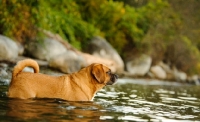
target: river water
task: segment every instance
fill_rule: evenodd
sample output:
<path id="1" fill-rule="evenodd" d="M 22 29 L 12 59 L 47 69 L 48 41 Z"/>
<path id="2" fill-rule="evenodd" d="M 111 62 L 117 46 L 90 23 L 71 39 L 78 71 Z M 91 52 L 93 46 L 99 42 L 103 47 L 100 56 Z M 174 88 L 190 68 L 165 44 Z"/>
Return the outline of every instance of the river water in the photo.
<path id="1" fill-rule="evenodd" d="M 160 81 L 156 80 L 142 79 L 119 79 L 117 83 L 111 86 L 107 86 L 97 93 L 93 101 L 87 102 L 73 102 L 65 101 L 57 99 L 28 99 L 30 100 L 11 99 L 6 97 L 6 94 L 10 78 L 4 78 L 0 77 L 0 121 L 8 122 L 27 121 L 33 122 L 62 121 L 92 122 L 103 121 L 107 122 L 118 121 L 134 121 L 145 122 L 149 121 L 160 122 L 179 122 L 200 121 L 200 86 L 191 85 L 174 82 Z"/>
<path id="2" fill-rule="evenodd" d="M 14 99 L 10 99 L 6 97 L 6 92 L 8 87 L 8 83 L 5 79 L 1 79 L 0 86 L 0 120 L 3 121 L 45 121 L 78 121 L 76 122 L 85 121 L 89 121 L 93 122 L 100 121 L 145 121 L 165 122 L 178 121 L 200 121 L 200 86 L 191 85 L 172 82 L 142 79 L 119 79 L 117 83 L 111 86 L 106 86 L 105 88 L 98 92 L 96 96 L 92 102 L 73 102 L 65 101 L 57 99 L 34 99 L 24 100 Z"/>

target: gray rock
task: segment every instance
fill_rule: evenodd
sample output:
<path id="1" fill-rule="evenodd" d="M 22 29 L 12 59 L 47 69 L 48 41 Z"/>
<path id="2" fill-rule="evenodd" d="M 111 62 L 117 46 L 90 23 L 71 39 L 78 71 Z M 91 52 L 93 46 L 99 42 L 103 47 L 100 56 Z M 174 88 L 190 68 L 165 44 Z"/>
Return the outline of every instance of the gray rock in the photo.
<path id="1" fill-rule="evenodd" d="M 158 63 L 158 66 L 162 67 L 162 68 L 166 73 L 167 76 L 166 77 L 167 80 L 175 80 L 174 72 L 173 71 L 168 64 L 166 64 L 161 61 L 161 62 Z"/>
<path id="2" fill-rule="evenodd" d="M 161 79 L 166 79 L 167 77 L 167 75 L 163 68 L 161 66 L 155 65 L 156 66 L 152 66 L 150 69 L 151 72 L 156 78 Z"/>
<path id="3" fill-rule="evenodd" d="M 126 68 L 129 73 L 133 75 L 139 76 L 143 76 L 147 73 L 148 73 L 149 70 L 152 62 L 152 58 L 149 56 L 144 54 L 139 57 L 135 57 L 134 59 L 128 59 L 130 60 L 126 62 Z"/>
<path id="4" fill-rule="evenodd" d="M 21 56 L 23 55 L 24 51 L 24 47 L 21 43 L 17 43 L 18 49 L 18 55 Z"/>
<path id="5" fill-rule="evenodd" d="M 34 69 L 31 67 L 25 67 L 23 70 L 23 72 L 29 72 L 34 73 Z"/>
<path id="6" fill-rule="evenodd" d="M 189 81 L 189 83 L 194 83 L 196 85 L 200 85 L 199 76 L 198 75 L 194 75 L 189 77 L 188 76 L 187 81 Z"/>
<path id="7" fill-rule="evenodd" d="M 79 53 L 85 60 L 86 64 L 85 62 L 86 65 L 84 66 L 86 66 L 90 65 L 94 63 L 98 63 L 103 64 L 110 68 L 112 72 L 116 72 L 117 71 L 116 66 L 113 65 L 115 64 L 113 60 L 111 60 L 103 58 L 93 55 L 86 53 Z"/>
<path id="8" fill-rule="evenodd" d="M 111 60 L 114 62 L 114 67 L 116 67 L 116 72 L 120 73 L 124 71 L 124 63 L 122 59 L 115 49 L 103 38 L 98 36 L 97 36 L 93 38 L 92 37 L 91 42 L 87 51 L 89 53 L 98 57 Z"/>
<path id="9" fill-rule="evenodd" d="M 8 70 L 8 64 L 4 63 L 0 63 L 0 77 L 3 77 L 8 75 L 7 68 Z"/>
<path id="10" fill-rule="evenodd" d="M 44 66 L 44 67 L 48 66 L 48 62 L 43 60 L 36 59 L 32 59 L 35 60 L 38 64 L 40 66 Z M 30 57 L 18 56 L 15 61 L 12 62 L 17 63 L 19 61 L 26 59 L 30 59 Z"/>
<path id="11" fill-rule="evenodd" d="M 5 36 L 1 35 L 0 36 L 0 60 L 11 60 L 15 59 L 18 55 L 19 50 L 18 49 L 17 43 L 15 42 L 9 38 Z"/>
<path id="12" fill-rule="evenodd" d="M 173 67 L 173 71 L 175 78 L 175 80 L 185 82 L 187 79 L 187 74 L 184 72 L 178 70 L 177 68 Z"/>
<path id="13" fill-rule="evenodd" d="M 64 53 L 67 49 L 59 42 L 51 38 L 45 38 L 44 40 L 40 42 L 36 41 L 29 43 L 27 47 L 26 48 L 26 49 L 30 55 L 34 57 L 35 58 L 42 60 L 47 60 L 47 62 L 50 58 L 62 53 Z"/>
<path id="14" fill-rule="evenodd" d="M 61 54 L 57 55 L 53 57 L 49 60 L 49 66 L 53 68 L 59 69 L 61 71 L 65 73 L 70 73 L 75 72 L 79 70 L 84 66 L 85 66 L 85 62 L 84 58 L 79 55 L 78 56 L 75 52 L 68 50 L 70 51 L 67 51 Z"/>

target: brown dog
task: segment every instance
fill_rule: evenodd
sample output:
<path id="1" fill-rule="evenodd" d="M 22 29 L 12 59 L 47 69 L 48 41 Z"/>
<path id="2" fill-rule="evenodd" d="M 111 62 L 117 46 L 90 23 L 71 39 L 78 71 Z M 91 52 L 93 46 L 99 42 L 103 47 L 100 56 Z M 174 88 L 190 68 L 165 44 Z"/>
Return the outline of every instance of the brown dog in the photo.
<path id="1" fill-rule="evenodd" d="M 36 61 L 29 59 L 24 59 L 26 60 L 19 61 L 15 67 L 14 68 L 12 75 L 12 79 L 10 84 L 8 93 L 8 97 L 15 98 L 27 99 L 30 98 L 58 98 L 71 101 L 87 101 L 92 100 L 96 92 L 98 91 L 106 85 L 112 85 L 117 79 L 117 75 L 111 73 L 111 70 L 107 67 L 101 64 L 93 64 L 87 67 L 82 69 L 79 71 L 71 74 L 60 76 L 51 76 L 39 73 L 39 67 Z M 22 71 L 26 66 L 30 66 L 34 69 L 34 73 L 26 72 L 22 72 Z"/>

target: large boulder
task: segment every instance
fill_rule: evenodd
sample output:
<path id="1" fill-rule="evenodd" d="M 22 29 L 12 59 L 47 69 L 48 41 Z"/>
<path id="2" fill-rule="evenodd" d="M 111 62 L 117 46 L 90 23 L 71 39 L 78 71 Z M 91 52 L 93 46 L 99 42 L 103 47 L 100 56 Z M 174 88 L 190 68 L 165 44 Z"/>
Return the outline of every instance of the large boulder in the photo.
<path id="1" fill-rule="evenodd" d="M 51 57 L 49 61 L 49 66 L 53 68 L 59 69 L 61 71 L 65 73 L 70 73 L 75 72 L 79 70 L 83 67 L 85 66 L 85 61 L 83 57 L 72 51 L 68 50 L 69 51 L 65 51 L 65 52 L 55 56 Z"/>
<path id="2" fill-rule="evenodd" d="M 55 56 L 65 52 L 67 50 L 61 43 L 56 40 L 52 38 L 45 38 L 44 40 L 40 42 L 41 41 L 34 41 L 30 43 L 27 45 L 26 49 L 28 52 L 28 54 L 35 58 L 42 60 L 47 60 L 47 61 L 51 58 Z"/>
<path id="3" fill-rule="evenodd" d="M 165 63 L 161 61 L 161 62 L 158 63 L 158 67 L 159 65 L 166 73 L 166 79 L 169 80 L 175 80 L 174 72 L 173 71 L 168 64 Z"/>
<path id="4" fill-rule="evenodd" d="M 167 78 L 167 74 L 161 66 L 155 65 L 156 66 L 152 66 L 150 69 L 150 71 L 154 76 L 155 78 L 162 79 L 166 79 Z"/>
<path id="5" fill-rule="evenodd" d="M 18 50 L 18 56 L 22 56 L 24 53 L 24 47 L 21 43 L 17 42 Z"/>
<path id="6" fill-rule="evenodd" d="M 18 47 L 17 43 L 12 40 L 9 38 L 5 36 L 1 35 L 0 36 L 0 60 L 12 60 L 16 58 L 17 58 L 19 50 Z"/>
<path id="7" fill-rule="evenodd" d="M 185 72 L 181 71 L 180 71 L 175 67 L 173 67 L 173 71 L 175 78 L 176 81 L 180 81 L 185 82 L 187 79 L 187 74 Z"/>
<path id="8" fill-rule="evenodd" d="M 124 63 L 122 59 L 115 49 L 103 38 L 98 36 L 97 36 L 93 38 L 92 37 L 91 43 L 89 45 L 88 49 L 85 51 L 95 56 L 106 59 L 110 60 L 114 62 L 113 66 L 115 67 L 116 71 L 116 72 L 120 73 L 124 71 Z"/>
<path id="9" fill-rule="evenodd" d="M 92 55 L 85 53 L 80 53 L 83 58 L 85 59 L 86 65 L 86 66 L 90 65 L 94 63 L 100 63 L 105 65 L 110 68 L 112 72 L 116 72 L 117 70 L 115 65 L 113 64 L 115 64 L 113 60 L 106 59 L 98 57 L 99 56 Z"/>
<path id="10" fill-rule="evenodd" d="M 130 73 L 132 75 L 139 76 L 143 76 L 147 73 L 148 73 L 149 70 L 152 62 L 152 58 L 149 56 L 144 54 L 138 57 L 130 58 L 129 59 L 126 63 L 126 68 L 129 74 Z"/>

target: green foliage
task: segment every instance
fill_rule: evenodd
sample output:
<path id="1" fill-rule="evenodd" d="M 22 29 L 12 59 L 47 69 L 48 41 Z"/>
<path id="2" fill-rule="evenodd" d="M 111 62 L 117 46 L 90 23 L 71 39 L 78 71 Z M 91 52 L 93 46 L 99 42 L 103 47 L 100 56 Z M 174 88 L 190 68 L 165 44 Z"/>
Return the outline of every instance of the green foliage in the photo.
<path id="1" fill-rule="evenodd" d="M 182 37 L 178 37 L 167 46 L 168 50 L 166 52 L 165 56 L 165 60 L 168 60 L 172 65 L 177 67 L 179 69 L 183 71 L 187 71 L 187 72 L 192 74 L 193 73 L 198 73 L 199 71 L 198 67 L 197 67 L 199 59 L 199 52 L 198 48 L 194 45 L 192 44 L 191 40 L 184 36 L 180 36 Z"/>
<path id="2" fill-rule="evenodd" d="M 141 17 L 140 22 L 139 24 L 141 28 L 143 28 L 145 35 L 141 42 L 143 51 L 141 52 L 145 52 L 151 55 L 153 59 L 153 64 L 155 64 L 162 60 L 164 60 L 166 51 L 168 50 L 168 47 L 175 39 L 176 38 L 180 36 L 180 32 L 182 25 L 180 17 L 176 14 L 175 13 L 166 1 L 157 0 L 157 1 L 150 2 L 144 6 L 139 9 L 137 11 L 143 15 L 143 17 Z"/>
<path id="3" fill-rule="evenodd" d="M 168 61 L 173 65 L 184 71 L 190 72 L 197 71 L 200 67 L 199 50 L 200 44 L 197 40 L 193 44 L 191 38 L 182 34 L 183 22 L 180 16 L 173 10 L 171 5 L 165 0 L 146 0 L 139 5 L 138 1 L 120 0 L 47 0 L 0 0 L 0 33 L 13 38 L 18 41 L 23 42 L 34 40 L 42 33 L 38 33 L 38 29 L 44 29 L 60 35 L 74 46 L 81 50 L 87 48 L 89 41 L 93 36 L 98 35 L 105 37 L 121 55 L 124 59 L 139 53 L 146 53 L 151 55 L 153 59 L 153 65 L 162 60 Z"/>
<path id="4" fill-rule="evenodd" d="M 33 8 L 38 5 L 36 1 L 15 0 L 1 0 L 0 3 L 0 33 L 10 37 L 15 37 L 16 40 L 21 42 L 26 39 L 29 38 L 34 38 L 36 34 L 36 32 L 34 27 L 35 21 L 33 17 L 32 19 L 32 8 Z"/>
<path id="5" fill-rule="evenodd" d="M 81 44 L 85 44 L 86 40 L 87 40 L 99 32 L 99 30 L 93 26 L 93 25 L 82 20 L 81 18 L 77 4 L 72 0 L 67 0 L 69 1 L 63 0 L 58 1 L 52 0 L 48 2 L 46 1 L 40 1 L 39 11 L 38 14 L 38 18 L 40 21 L 37 26 L 43 29 L 49 30 L 60 35 L 64 38 L 68 40 L 72 45 L 79 49 L 81 49 Z"/>
<path id="6" fill-rule="evenodd" d="M 105 37 L 118 51 L 118 52 L 122 52 L 124 49 L 125 45 L 127 45 L 130 43 L 135 43 L 135 44 L 139 43 L 139 42 L 143 36 L 143 30 L 141 29 L 137 26 L 139 14 L 137 13 L 135 9 L 129 6 L 123 4 L 123 2 L 115 2 L 111 0 L 108 1 L 104 0 L 97 0 L 99 1 L 95 2 L 92 0 L 77 0 L 78 3 L 81 11 L 85 11 L 81 14 L 83 19 L 86 21 L 91 23 L 101 31 L 101 36 Z"/>
<path id="7" fill-rule="evenodd" d="M 45 1 L 34 1 L 36 0 L 25 1 L 15 0 L 17 1 L 2 0 L 1 2 L 0 13 L 0 27 L 3 27 L 0 29 L 0 33 L 14 38 L 18 41 L 22 42 L 29 41 L 36 37 L 39 33 L 37 33 L 38 28 L 48 30 L 55 33 L 59 34 L 64 38 L 68 40 L 72 45 L 79 49 L 81 49 L 82 44 L 87 44 L 86 40 L 88 40 L 93 36 L 98 34 L 99 33 L 99 29 L 94 27 L 93 25 L 82 20 L 80 15 L 79 8 L 76 3 L 72 0 L 61 0 L 57 1 L 53 0 Z"/>

